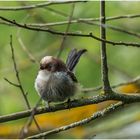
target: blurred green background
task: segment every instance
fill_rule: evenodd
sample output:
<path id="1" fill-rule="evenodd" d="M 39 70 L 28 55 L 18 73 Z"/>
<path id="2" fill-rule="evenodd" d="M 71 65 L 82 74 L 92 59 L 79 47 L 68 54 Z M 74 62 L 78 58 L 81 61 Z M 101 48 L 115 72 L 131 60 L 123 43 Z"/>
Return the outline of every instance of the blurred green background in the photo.
<path id="1" fill-rule="evenodd" d="M 8 78 L 11 82 L 17 83 L 15 72 L 13 67 L 13 63 L 11 58 L 10 39 L 10 35 L 13 34 L 13 44 L 15 52 L 15 56 L 21 80 L 23 86 L 25 91 L 28 92 L 28 96 L 29 101 L 32 106 L 36 103 L 39 98 L 34 88 L 34 83 L 39 67 L 39 63 L 33 63 L 29 58 L 27 54 L 22 45 L 25 44 L 24 45 L 35 59 L 35 60 L 40 61 L 40 59 L 46 55 L 50 55 L 57 56 L 63 37 L 45 32 L 39 32 L 27 30 L 16 27 L 3 24 L 1 19 L 0 21 L 0 107 L 0 115 L 8 114 L 27 109 L 23 98 L 21 94 L 19 89 L 8 84 L 4 79 L 4 77 Z M 68 36 L 64 43 L 64 50 L 60 58 L 65 61 L 68 53 L 72 48 L 78 48 L 76 49 L 86 48 L 88 51 L 82 58 L 76 69 L 76 75 L 79 81 L 83 88 L 91 87 L 95 87 L 102 84 L 101 80 L 100 59 L 100 42 L 95 40 L 91 38 L 73 37 Z M 140 67 L 140 49 L 135 47 L 116 46 L 108 45 L 107 43 L 107 49 L 109 69 L 109 77 L 111 85 L 129 80 L 139 75 Z M 67 21 L 71 12 L 72 8 L 72 4 L 60 4 L 46 7 L 29 10 L 13 11 L 0 11 L 0 16 L 13 20 L 15 20 L 20 23 L 49 23 L 56 22 Z M 107 17 L 132 14 L 140 14 L 140 1 L 122 1 L 112 2 L 106 1 L 106 15 Z M 74 13 L 71 19 L 86 18 L 96 18 L 100 16 L 99 9 L 99 1 L 93 1 L 91 2 L 83 2 L 75 4 Z M 107 22 L 108 25 L 112 25 L 126 30 L 135 32 L 136 33 L 140 32 L 139 22 L 140 24 L 140 18 L 133 18 L 131 19 L 127 19 L 111 20 Z M 107 28 L 107 40 L 140 43 L 140 39 L 130 35 L 112 30 Z M 82 23 L 75 23 L 70 25 L 69 32 L 76 32 L 86 34 L 92 31 L 95 36 L 99 36 L 100 34 L 99 26 L 90 25 Z M 0 1 L 0 7 L 20 6 L 36 4 L 41 2 L 23 1 L 18 1 L 8 2 Z M 67 24 L 61 25 L 46 27 L 54 30 L 59 31 L 66 32 Z M 23 43 L 21 46 L 21 41 Z"/>

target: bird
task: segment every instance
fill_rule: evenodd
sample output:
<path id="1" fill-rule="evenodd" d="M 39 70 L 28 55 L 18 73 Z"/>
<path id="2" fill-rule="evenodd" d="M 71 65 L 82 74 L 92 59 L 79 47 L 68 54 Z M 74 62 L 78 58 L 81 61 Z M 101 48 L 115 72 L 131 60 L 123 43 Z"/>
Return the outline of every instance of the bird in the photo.
<path id="1" fill-rule="evenodd" d="M 46 102 L 49 107 L 50 102 L 59 102 L 67 100 L 71 100 L 69 99 L 76 93 L 77 89 L 77 85 L 78 81 L 74 73 L 74 69 L 78 62 L 79 62 L 80 58 L 87 50 L 85 49 L 78 50 L 74 48 L 70 51 L 66 60 L 66 62 L 64 62 L 60 59 L 52 56 L 46 56 L 41 59 L 40 63 L 40 67 L 39 71 L 35 80 L 35 88 L 40 97 Z"/>

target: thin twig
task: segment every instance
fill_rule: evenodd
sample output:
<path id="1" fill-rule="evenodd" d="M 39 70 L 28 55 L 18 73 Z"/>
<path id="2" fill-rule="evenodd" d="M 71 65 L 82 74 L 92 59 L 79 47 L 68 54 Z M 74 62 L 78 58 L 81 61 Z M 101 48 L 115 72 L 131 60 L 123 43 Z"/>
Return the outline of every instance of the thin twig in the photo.
<path id="1" fill-rule="evenodd" d="M 122 19 L 126 18 L 130 19 L 128 18 L 139 18 L 140 16 L 140 14 L 134 14 L 130 15 L 123 15 L 119 16 L 109 17 L 106 19 L 107 21 L 114 20 Z"/>
<path id="2" fill-rule="evenodd" d="M 77 33 L 69 32 L 68 31 L 67 36 L 80 37 L 87 37 L 92 38 L 99 41 L 105 42 L 107 43 L 115 46 L 116 45 L 123 46 L 121 45 L 127 46 L 140 47 L 140 44 L 138 43 L 125 42 L 119 41 L 121 42 L 115 42 L 100 38 L 92 34 L 94 33 L 90 32 L 89 34 L 83 34 Z M 64 36 L 65 34 L 65 32 L 61 32 L 48 29 L 44 29 L 40 28 L 30 27 L 25 24 L 20 24 L 15 21 L 15 20 L 13 21 L 8 19 L 1 16 L 0 15 L 0 19 L 1 19 L 9 23 L 11 23 L 21 28 L 22 28 L 34 31 L 39 31 L 51 33 L 51 34 Z"/>
<path id="3" fill-rule="evenodd" d="M 30 5 L 25 6 L 13 7 L 0 7 L 0 10 L 3 11 L 12 11 L 27 10 L 31 10 L 36 8 L 40 8 L 53 5 L 64 4 L 76 3 L 83 2 L 87 2 L 87 0 L 71 0 L 73 1 L 70 0 L 68 1 L 52 1 L 41 3 Z"/>
<path id="4" fill-rule="evenodd" d="M 87 24 L 100 26 L 104 28 L 108 28 L 113 30 L 116 31 L 124 33 L 129 35 L 134 36 L 138 38 L 140 38 L 140 34 L 133 32 L 125 30 L 121 28 L 112 26 L 113 25 L 102 24 L 89 21 L 83 21 L 81 20 L 82 23 L 86 23 Z"/>
<path id="5" fill-rule="evenodd" d="M 25 52 L 28 56 L 28 58 L 29 58 L 31 62 L 38 64 L 39 63 L 29 50 L 28 50 L 23 41 L 19 34 L 17 35 L 17 39 L 20 45 Z M 18 33 L 19 33 L 19 32 L 18 31 Z"/>
<path id="6" fill-rule="evenodd" d="M 12 58 L 14 66 L 14 71 L 15 69 L 16 76 L 18 83 L 19 86 L 18 86 L 22 94 L 28 108 L 29 109 L 31 109 L 29 102 L 27 98 L 26 93 L 23 88 L 20 78 L 16 63 L 15 58 L 13 45 L 12 40 L 12 35 L 10 35 L 10 45 L 12 54 Z M 41 130 L 36 120 L 35 119 L 34 117 L 34 121 L 39 131 L 41 132 Z"/>
<path id="7" fill-rule="evenodd" d="M 83 23 L 91 25 L 102 26 L 102 27 L 111 29 L 115 31 L 121 32 L 135 37 L 140 38 L 140 34 L 130 31 L 128 31 L 118 27 L 115 27 L 111 25 L 104 24 L 96 23 L 90 20 L 80 19 L 76 20 L 79 22 L 75 22 L 77 23 L 80 22 L 78 23 Z M 59 22 L 55 22 L 54 25 L 52 24 L 54 23 L 40 24 L 27 24 L 27 26 L 40 27 L 47 27 L 51 26 L 49 27 L 56 25 L 59 25 Z M 73 21 L 72 19 L 71 22 L 66 23 L 69 24 L 68 25 L 74 22 Z M 2 22 L 2 24 L 7 24 L 7 23 L 6 22 Z M 13 25 L 9 23 L 8 24 L 9 25 Z M 65 23 L 67 22 L 63 22 Z"/>
<path id="8" fill-rule="evenodd" d="M 31 23 L 25 24 L 28 26 L 43 27 L 56 26 L 68 24 L 68 21 L 61 21 L 59 22 L 45 23 Z M 106 21 L 108 21 L 120 19 L 129 18 L 127 19 L 131 18 L 129 19 L 134 18 L 139 18 L 140 16 L 140 14 L 133 14 L 131 15 L 126 15 L 118 16 L 106 17 Z M 77 23 L 81 22 L 81 21 L 85 22 L 89 22 L 98 21 L 101 19 L 99 18 L 77 18 L 79 19 L 75 19 L 71 20 L 70 24 Z M 5 24 L 11 26 L 9 25 L 14 26 L 13 24 L 0 21 L 0 24 Z"/>
<path id="9" fill-rule="evenodd" d="M 127 85 L 133 84 L 137 83 L 136 84 L 140 81 L 140 76 L 137 77 L 132 80 L 125 82 L 124 82 L 111 86 L 111 88 L 115 88 Z M 90 92 L 94 92 L 102 89 L 102 86 L 97 86 L 99 87 L 91 88 L 85 88 L 80 91 L 86 93 Z"/>
<path id="10" fill-rule="evenodd" d="M 27 122 L 22 129 L 20 133 L 20 138 L 23 138 L 24 137 L 24 133 L 25 135 L 28 131 L 30 126 L 31 126 L 32 122 L 33 119 L 34 121 L 34 116 L 36 112 L 36 110 L 40 103 L 42 99 L 42 96 L 36 104 L 34 108 L 32 109 L 31 114 Z"/>
<path id="11" fill-rule="evenodd" d="M 27 139 L 34 139 L 43 138 L 47 138 L 48 135 L 55 134 L 60 132 L 65 131 L 69 129 L 74 128 L 78 126 L 80 126 L 88 123 L 98 118 L 102 117 L 111 112 L 113 112 L 120 107 L 124 106 L 125 105 L 121 102 L 119 102 L 113 105 L 110 105 L 110 106 L 106 108 L 101 111 L 99 111 L 93 114 L 89 117 L 79 121 L 72 123 L 68 125 L 63 126 L 58 128 L 56 128 L 52 130 L 45 132 L 35 135 L 27 137 Z"/>
<path id="12" fill-rule="evenodd" d="M 62 40 L 59 51 L 57 56 L 58 58 L 62 55 L 61 54 L 64 49 L 64 43 L 66 39 L 67 35 L 68 32 L 71 24 L 70 23 L 72 19 L 73 13 L 74 13 L 75 3 L 73 3 L 72 6 L 71 12 L 68 19 L 68 23 L 66 29 L 65 34 L 62 39 Z"/>
<path id="13" fill-rule="evenodd" d="M 111 91 L 111 89 L 108 77 L 108 66 L 107 61 L 106 46 L 106 42 L 102 41 L 101 44 L 101 70 L 103 85 L 103 89 L 105 93 L 109 93 L 107 92 Z M 101 24 L 105 24 L 106 19 L 105 14 L 105 2 L 106 1 L 102 0 L 100 2 L 100 10 Z M 106 38 L 106 29 L 101 26 L 100 29 L 100 34 L 101 38 L 105 40 Z"/>
<path id="14" fill-rule="evenodd" d="M 43 27 L 56 26 L 68 24 L 68 21 L 61 21 L 59 22 L 45 23 L 29 23 L 26 25 L 30 26 Z M 131 15 L 126 15 L 118 16 L 106 17 L 106 21 L 110 21 L 124 18 L 139 18 L 140 16 L 140 14 L 135 14 Z M 79 18 L 71 20 L 71 23 L 70 24 L 83 22 L 87 22 L 100 21 L 101 18 Z"/>
<path id="15" fill-rule="evenodd" d="M 69 15 L 65 13 L 55 9 L 49 7 L 45 7 L 45 9 L 54 13 L 58 15 L 60 15 L 64 17 L 68 17 Z"/>
<path id="16" fill-rule="evenodd" d="M 91 25 L 102 26 L 102 27 L 112 29 L 112 30 L 120 32 L 134 36 L 138 38 L 140 38 L 140 34 L 130 31 L 122 29 L 122 28 L 111 26 L 113 25 L 104 24 L 96 23 L 90 20 L 89 21 L 84 19 L 80 19 L 76 20 L 71 20 L 72 22 L 68 24 L 75 23 L 83 23 Z M 55 22 L 53 25 L 53 23 L 41 24 L 28 24 L 28 26 L 43 27 L 47 26 L 48 27 L 54 26 L 55 25 L 59 25 L 59 22 Z M 77 21 L 78 22 L 73 22 L 73 21 Z M 66 23 L 65 21 L 64 23 Z"/>
<path id="17" fill-rule="evenodd" d="M 23 41 L 20 35 L 21 28 L 20 27 L 17 31 L 17 39 L 20 45 L 23 50 L 27 55 L 30 61 L 37 64 L 39 63 L 29 50 L 28 50 Z M 22 19 L 25 20 L 30 16 L 28 15 L 24 18 L 26 19 Z"/>
<path id="18" fill-rule="evenodd" d="M 8 82 L 10 84 L 14 86 L 19 88 L 21 86 L 18 84 L 16 84 L 10 81 L 6 78 L 3 79 Z"/>
<path id="19" fill-rule="evenodd" d="M 14 66 L 14 68 L 16 75 L 17 80 L 19 84 L 19 87 L 24 98 L 28 108 L 30 108 L 29 102 L 26 96 L 25 97 L 25 93 L 20 80 L 19 74 L 16 63 L 15 59 L 14 50 L 12 42 L 12 34 L 10 37 L 10 45 L 12 54 L 12 58 Z"/>

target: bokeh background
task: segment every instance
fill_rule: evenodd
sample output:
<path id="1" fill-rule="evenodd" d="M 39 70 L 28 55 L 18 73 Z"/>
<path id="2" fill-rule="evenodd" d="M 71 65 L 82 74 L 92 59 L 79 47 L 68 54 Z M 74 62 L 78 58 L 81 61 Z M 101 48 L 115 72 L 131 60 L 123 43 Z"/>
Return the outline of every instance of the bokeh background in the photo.
<path id="1" fill-rule="evenodd" d="M 45 32 L 39 32 L 22 29 L 14 26 L 7 25 L 0 19 L 0 115 L 4 115 L 21 111 L 27 109 L 25 102 L 19 89 L 7 83 L 3 78 L 7 78 L 12 82 L 17 83 L 17 81 L 11 57 L 10 40 L 10 35 L 13 34 L 13 44 L 15 52 L 15 56 L 21 80 L 24 90 L 28 93 L 27 97 L 32 107 L 34 106 L 39 98 L 34 88 L 34 83 L 39 67 L 39 63 L 38 63 L 43 56 L 50 55 L 56 56 L 62 43 L 63 37 Z M 140 127 L 140 117 L 139 104 L 131 104 L 118 111 L 87 125 L 83 126 L 55 135 L 52 135 L 48 138 L 127 138 L 140 138 L 140 134 L 137 132 Z M 82 88 L 96 87 L 102 84 L 101 79 L 100 54 L 100 42 L 91 38 L 73 37 L 68 36 L 65 40 L 64 45 L 64 49 L 60 57 L 64 62 L 68 53 L 73 47 L 78 49 L 85 48 L 89 51 L 81 58 L 80 64 L 78 64 L 75 72 L 80 84 Z M 112 85 L 130 80 L 138 76 L 140 69 L 140 49 L 135 47 L 116 46 L 108 45 L 107 43 L 107 49 L 109 69 L 109 77 L 111 85 Z M 68 20 L 70 14 L 72 9 L 72 4 L 60 4 L 58 5 L 53 5 L 46 7 L 29 10 L 13 11 L 0 11 L 0 15 L 9 19 L 14 20 L 20 23 L 25 23 L 27 24 L 34 23 L 38 24 L 59 22 Z M 104 108 L 112 102 L 106 102 L 96 105 L 92 105 L 69 110 L 40 115 L 36 117 L 43 131 L 47 130 L 71 123 L 90 116 L 94 112 Z M 125 15 L 140 14 L 140 1 L 121 1 L 113 2 L 106 1 L 106 17 Z M 99 11 L 99 1 L 92 1 L 77 3 L 76 2 L 72 19 L 87 18 L 98 18 L 100 14 Z M 27 120 L 27 119 L 18 120 L 0 124 L 0 138 L 17 138 L 20 130 Z M 139 21 L 140 23 L 140 18 L 132 18 L 113 20 L 108 21 L 107 24 L 137 33 L 140 33 Z M 92 31 L 94 35 L 98 36 L 100 35 L 99 26 L 84 24 L 86 23 L 75 23 L 70 25 L 69 32 L 74 32 L 86 34 Z M 112 30 L 107 28 L 107 40 L 140 43 L 139 38 L 123 33 Z M 8 2 L 0 1 L 0 7 L 22 6 L 36 4 L 41 2 L 23 1 L 18 1 Z M 140 91 L 140 87 L 138 83 L 125 86 L 116 89 L 117 91 L 125 93 L 135 93 Z M 67 24 L 63 25 L 60 25 L 44 27 L 59 31 L 66 32 Z M 94 92 L 90 93 L 78 93 L 78 98 L 91 96 L 99 94 L 101 92 Z M 35 125 L 33 123 L 28 134 L 37 133 Z M 28 54 L 30 54 L 36 61 L 36 63 L 32 62 Z M 135 129 L 135 134 L 131 131 Z"/>

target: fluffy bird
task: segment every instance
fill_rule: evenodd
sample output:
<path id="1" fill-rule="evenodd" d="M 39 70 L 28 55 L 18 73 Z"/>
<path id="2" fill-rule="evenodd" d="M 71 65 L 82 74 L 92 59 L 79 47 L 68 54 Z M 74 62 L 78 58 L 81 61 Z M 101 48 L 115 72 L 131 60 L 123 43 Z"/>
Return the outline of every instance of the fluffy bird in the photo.
<path id="1" fill-rule="evenodd" d="M 35 81 L 35 88 L 39 95 L 44 100 L 49 104 L 51 102 L 56 102 L 63 101 L 67 99 L 68 99 L 75 94 L 77 87 L 77 83 L 78 83 L 77 79 L 74 74 L 73 71 L 81 56 L 83 54 L 87 51 L 86 49 L 82 49 L 78 51 L 76 50 L 78 49 L 72 49 L 69 54 L 65 63 L 61 60 L 52 56 L 45 56 L 40 62 L 40 69 L 38 73 L 37 77 Z"/>

